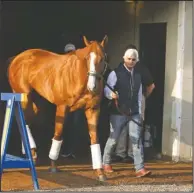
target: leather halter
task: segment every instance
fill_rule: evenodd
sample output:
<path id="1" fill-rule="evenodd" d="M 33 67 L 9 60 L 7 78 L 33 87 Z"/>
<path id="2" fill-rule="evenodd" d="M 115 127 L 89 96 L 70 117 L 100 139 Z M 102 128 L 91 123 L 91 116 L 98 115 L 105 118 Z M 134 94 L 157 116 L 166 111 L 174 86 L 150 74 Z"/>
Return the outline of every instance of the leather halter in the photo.
<path id="1" fill-rule="evenodd" d="M 107 54 L 104 52 L 105 57 L 104 64 L 105 65 L 103 71 L 100 73 L 99 73 L 95 71 L 90 71 L 88 72 L 88 76 L 94 76 L 98 79 L 104 79 L 104 75 L 107 69 L 108 65 L 107 58 Z M 90 56 L 88 55 L 86 58 L 87 58 Z"/>

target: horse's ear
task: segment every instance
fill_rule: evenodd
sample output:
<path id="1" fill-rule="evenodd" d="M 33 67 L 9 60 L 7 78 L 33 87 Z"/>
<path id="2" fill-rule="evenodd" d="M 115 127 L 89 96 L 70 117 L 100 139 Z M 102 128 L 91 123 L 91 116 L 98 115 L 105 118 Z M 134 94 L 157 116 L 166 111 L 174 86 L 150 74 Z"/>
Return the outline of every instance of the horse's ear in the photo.
<path id="1" fill-rule="evenodd" d="M 89 41 L 87 40 L 86 36 L 83 36 L 83 39 L 86 46 L 90 45 Z"/>
<path id="2" fill-rule="evenodd" d="M 106 34 L 101 43 L 102 48 L 103 47 L 105 47 L 108 42 L 108 36 Z"/>

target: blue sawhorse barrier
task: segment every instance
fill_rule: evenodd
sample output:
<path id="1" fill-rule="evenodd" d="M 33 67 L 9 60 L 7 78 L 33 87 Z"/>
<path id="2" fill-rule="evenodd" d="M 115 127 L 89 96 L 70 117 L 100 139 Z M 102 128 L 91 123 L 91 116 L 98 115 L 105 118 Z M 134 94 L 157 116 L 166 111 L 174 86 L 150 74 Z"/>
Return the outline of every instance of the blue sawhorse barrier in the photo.
<path id="1" fill-rule="evenodd" d="M 37 190 L 39 189 L 39 185 L 38 183 L 37 176 L 30 148 L 30 146 L 24 116 L 23 111 L 21 106 L 21 102 L 25 100 L 26 95 L 25 94 L 13 93 L 1 93 L 1 100 L 3 101 L 7 101 L 6 111 L 4 121 L 3 131 L 2 135 L 1 144 L 1 157 L 0 162 L 1 160 L 0 171 L 0 180 L 1 182 L 3 171 L 3 169 L 20 168 L 29 168 L 31 172 L 33 181 L 34 189 Z M 24 147 L 26 154 L 26 158 L 22 158 L 18 157 L 8 154 L 6 154 L 9 138 L 10 134 L 13 115 L 14 114 L 15 114 L 20 133 Z"/>

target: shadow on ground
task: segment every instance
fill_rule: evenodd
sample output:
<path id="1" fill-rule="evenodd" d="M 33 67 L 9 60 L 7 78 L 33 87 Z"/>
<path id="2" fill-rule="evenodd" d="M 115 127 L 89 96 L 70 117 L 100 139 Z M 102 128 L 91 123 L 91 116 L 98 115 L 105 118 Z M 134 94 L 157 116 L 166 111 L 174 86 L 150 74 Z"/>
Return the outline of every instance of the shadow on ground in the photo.
<path id="1" fill-rule="evenodd" d="M 95 173 L 92 169 L 92 167 L 90 159 L 65 159 L 61 158 L 59 161 L 59 167 L 61 170 L 61 172 L 53 174 L 48 172 L 49 165 L 48 161 L 40 160 L 36 168 L 39 182 L 40 188 L 46 190 L 70 188 L 75 188 L 92 187 L 102 185 L 106 186 L 115 185 L 124 185 L 128 184 L 132 185 L 149 184 L 153 185 L 162 184 L 192 184 L 192 163 L 176 163 L 163 161 L 147 162 L 146 167 L 152 171 L 152 176 L 144 178 L 136 178 L 134 175 L 133 163 L 114 163 L 113 165 L 115 172 L 111 174 L 107 174 L 107 181 L 103 183 L 97 181 Z M 2 184 L 2 191 L 11 191 L 32 190 L 33 188 L 32 179 L 29 170 L 25 169 L 18 170 L 5 171 L 3 175 Z"/>

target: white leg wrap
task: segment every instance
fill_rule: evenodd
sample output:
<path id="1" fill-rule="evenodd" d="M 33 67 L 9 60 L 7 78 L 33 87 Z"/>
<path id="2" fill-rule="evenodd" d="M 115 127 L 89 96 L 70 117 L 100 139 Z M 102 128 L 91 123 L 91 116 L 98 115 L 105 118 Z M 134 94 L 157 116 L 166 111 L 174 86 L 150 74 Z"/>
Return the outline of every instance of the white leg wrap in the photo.
<path id="1" fill-rule="evenodd" d="M 52 139 L 52 144 L 49 154 L 49 158 L 52 160 L 57 160 L 59 156 L 59 154 L 63 140 L 59 141 L 58 141 L 54 139 Z"/>
<path id="2" fill-rule="evenodd" d="M 29 140 L 30 148 L 33 149 L 31 148 L 36 148 L 36 144 L 32 135 L 30 129 L 28 125 L 26 125 L 27 132 Z M 24 148 L 23 141 L 22 143 L 22 153 L 25 154 L 25 149 Z"/>
<path id="3" fill-rule="evenodd" d="M 91 150 L 92 157 L 92 161 L 93 169 L 98 169 L 102 168 L 102 159 L 100 145 L 98 144 L 94 144 L 90 146 Z"/>

